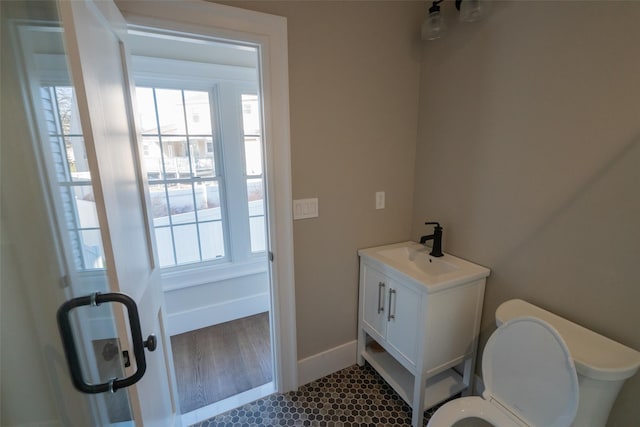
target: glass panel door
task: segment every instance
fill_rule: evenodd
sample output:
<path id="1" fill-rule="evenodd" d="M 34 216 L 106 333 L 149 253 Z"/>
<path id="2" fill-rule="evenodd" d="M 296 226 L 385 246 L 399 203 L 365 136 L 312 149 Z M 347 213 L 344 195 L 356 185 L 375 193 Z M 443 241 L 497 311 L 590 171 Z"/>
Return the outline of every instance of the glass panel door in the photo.
<path id="1" fill-rule="evenodd" d="M 22 99 L 16 99 L 13 110 L 2 109 L 2 126 L 18 126 L 20 122 L 29 123 L 28 131 L 17 138 L 2 138 L 2 155 L 21 163 L 35 165 L 33 169 L 22 166 L 9 176 L 3 171 L 2 184 L 9 181 L 21 190 L 3 191 L 3 202 L 15 206 L 24 205 L 22 215 L 8 216 L 2 228 L 10 229 L 9 236 L 17 257 L 15 269 L 25 271 L 33 269 L 34 264 L 50 261 L 58 267 L 56 273 L 36 283 L 21 283 L 31 288 L 30 295 L 42 296 L 53 293 L 65 299 L 108 290 L 104 251 L 97 214 L 92 177 L 88 162 L 74 85 L 68 70 L 64 36 L 55 2 L 46 1 L 2 2 L 3 26 L 10 38 L 3 45 L 2 57 L 15 67 L 2 78 L 17 78 L 11 83 L 22 89 Z M 75 310 L 71 319 L 86 382 L 97 384 L 124 377 L 125 360 L 116 329 L 113 310 L 122 310 L 109 304 L 94 307 L 85 307 Z M 71 420 L 84 404 L 89 406 L 93 425 L 133 425 L 129 396 L 127 392 L 101 394 L 89 396 L 57 389 L 54 393 L 65 393 L 56 399 L 63 419 Z M 46 235 L 41 239 L 52 239 L 55 243 L 55 253 L 43 253 L 29 241 L 31 210 L 45 212 L 51 219 Z M 53 347 L 46 349 L 48 375 L 66 383 L 60 376 L 67 375 L 61 352 L 53 356 Z M 32 298 L 31 303 L 43 311 L 45 305 L 57 306 L 60 301 L 38 301 Z M 55 316 L 48 314 L 44 321 L 55 322 Z M 31 159 L 17 158 L 19 153 L 27 153 Z"/>
<path id="2" fill-rule="evenodd" d="M 11 231 L 8 240 L 14 260 L 14 277 L 38 277 L 20 283 L 29 290 L 26 304 L 36 320 L 34 326 L 43 347 L 44 358 L 63 425 L 129 425 L 152 420 L 159 425 L 178 425 L 169 343 L 165 336 L 163 302 L 153 238 L 148 221 L 149 206 L 138 162 L 137 143 L 125 41 L 126 24 L 114 3 L 107 1 L 63 1 L 55 2 L 19 1 L 2 3 L 3 32 L 7 26 L 10 44 L 3 38 L 3 58 L 14 58 L 3 62 L 3 80 L 20 88 L 7 109 L 3 98 L 3 165 L 6 155 L 21 166 L 10 165 L 12 185 L 6 185 L 3 167 L 3 228 Z M 69 367 L 65 369 L 59 341 L 51 339 L 50 325 L 57 318 Z M 109 297 L 125 298 L 127 306 L 109 303 Z M 21 130 L 10 129 L 6 139 L 4 124 L 23 126 Z M 44 217 L 45 224 L 29 222 L 35 216 Z M 77 412 L 82 412 L 81 421 L 70 422 Z M 71 371 L 76 390 L 69 389 Z M 56 316 L 54 309 L 67 299 Z M 101 394 L 82 395 L 78 391 Z"/>

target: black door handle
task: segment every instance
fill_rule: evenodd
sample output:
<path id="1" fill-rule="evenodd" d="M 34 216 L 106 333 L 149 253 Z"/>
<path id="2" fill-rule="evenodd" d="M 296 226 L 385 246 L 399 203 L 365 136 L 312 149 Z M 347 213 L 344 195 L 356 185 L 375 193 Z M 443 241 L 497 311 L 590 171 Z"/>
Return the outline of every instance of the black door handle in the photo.
<path id="1" fill-rule="evenodd" d="M 145 347 L 150 351 L 155 351 L 157 344 L 156 335 L 151 335 L 143 342 L 138 311 L 135 301 L 127 295 L 120 293 L 95 293 L 87 296 L 70 299 L 60 306 L 57 312 L 57 322 L 73 384 L 76 389 L 82 392 L 91 394 L 107 392 L 114 392 L 119 389 L 133 385 L 142 378 L 146 370 Z M 75 308 L 83 306 L 96 306 L 108 302 L 117 302 L 123 304 L 127 309 L 134 354 L 137 367 L 133 375 L 122 379 L 114 378 L 107 383 L 91 384 L 86 382 L 82 373 L 79 356 L 75 344 L 69 314 Z"/>

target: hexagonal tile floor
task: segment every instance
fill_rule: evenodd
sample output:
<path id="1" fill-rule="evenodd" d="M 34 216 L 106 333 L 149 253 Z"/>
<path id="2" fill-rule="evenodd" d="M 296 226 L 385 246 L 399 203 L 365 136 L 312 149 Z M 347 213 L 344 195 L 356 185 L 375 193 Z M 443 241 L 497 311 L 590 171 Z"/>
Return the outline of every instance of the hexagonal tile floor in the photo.
<path id="1" fill-rule="evenodd" d="M 411 409 L 379 375 L 368 365 L 362 367 L 355 365 L 301 387 L 296 391 L 283 394 L 274 394 L 195 425 L 195 427 L 281 426 L 315 426 L 340 427 L 363 426 L 411 426 Z M 425 411 L 425 425 L 436 408 Z"/>

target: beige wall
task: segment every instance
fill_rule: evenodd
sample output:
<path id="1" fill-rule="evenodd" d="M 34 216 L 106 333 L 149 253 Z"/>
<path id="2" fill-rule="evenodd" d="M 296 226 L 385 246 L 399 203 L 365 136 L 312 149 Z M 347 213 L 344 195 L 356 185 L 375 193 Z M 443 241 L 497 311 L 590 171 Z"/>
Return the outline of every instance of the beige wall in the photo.
<path id="1" fill-rule="evenodd" d="M 493 273 L 488 282 L 483 323 L 483 342 L 494 328 L 493 314 L 500 302 L 513 297 L 521 297 L 640 350 L 638 302 L 640 287 L 631 267 L 640 260 L 640 175 L 640 54 L 632 40 L 640 39 L 640 4 L 616 2 L 499 2 L 485 22 L 464 25 L 452 24 L 446 39 L 423 45 L 420 83 L 415 82 L 417 33 L 425 6 L 420 2 L 232 2 L 228 4 L 288 17 L 289 36 L 293 181 L 294 198 L 319 197 L 320 218 L 295 222 L 296 285 L 299 359 L 355 339 L 357 259 L 355 248 L 406 239 L 407 207 L 414 201 L 411 235 L 414 239 L 428 232 L 421 222 L 437 219 L 445 224 L 445 250 L 491 267 Z M 627 426 L 640 417 L 640 408 L 634 404 L 640 392 L 640 375 L 626 384 L 609 421 L 609 426 Z M 387 190 L 388 209 L 373 211 L 373 192 Z M 415 124 L 419 130 L 415 155 L 415 195 L 412 186 Z M 421 96 L 416 119 L 416 92 Z"/>
<path id="2" fill-rule="evenodd" d="M 412 237 L 425 233 L 423 220 L 438 220 L 444 223 L 444 250 L 480 263 L 493 269 L 487 284 L 482 330 L 484 341 L 494 328 L 494 311 L 501 302 L 514 297 L 526 299 L 625 344 L 640 350 L 640 281 L 637 268 L 640 263 L 640 54 L 636 41 L 640 39 L 640 3 L 627 2 L 516 2 L 496 4 L 488 20 L 479 24 L 454 25 L 445 39 L 425 45 L 421 81 L 421 100 L 416 161 L 416 187 Z M 640 420 L 640 375 L 636 375 L 624 388 L 611 415 L 609 426 L 632 426 Z"/>
<path id="3" fill-rule="evenodd" d="M 294 232 L 298 359 L 304 358 L 356 339 L 358 261 L 356 249 L 396 241 L 407 240 L 410 236 L 413 188 L 413 169 L 417 124 L 418 92 L 421 46 L 417 30 L 424 4 L 417 2 L 270 2 L 247 2 L 233 1 L 226 4 L 287 17 L 288 27 L 293 198 L 318 197 L 320 218 L 295 221 Z M 386 191 L 387 209 L 375 210 L 375 191 Z"/>
<path id="4" fill-rule="evenodd" d="M 639 279 L 632 269 L 640 260 L 640 143 L 640 52 L 633 41 L 640 39 L 640 5 L 628 3 L 498 3 L 487 21 L 464 26 L 453 25 L 446 39 L 421 46 L 417 32 L 426 5 L 422 2 L 232 1 L 227 4 L 288 17 L 293 198 L 319 197 L 320 218 L 295 222 L 296 296 L 299 359 L 310 356 L 355 339 L 357 306 L 357 248 L 415 238 L 429 231 L 420 223 L 437 219 L 445 225 L 445 250 L 492 268 L 487 288 L 483 328 L 484 339 L 493 329 L 493 313 L 499 303 L 514 296 L 526 299 L 640 350 Z M 630 426 L 639 416 L 640 375 L 625 386 L 608 426 Z M 374 210 L 374 192 L 387 191 L 387 209 Z"/>

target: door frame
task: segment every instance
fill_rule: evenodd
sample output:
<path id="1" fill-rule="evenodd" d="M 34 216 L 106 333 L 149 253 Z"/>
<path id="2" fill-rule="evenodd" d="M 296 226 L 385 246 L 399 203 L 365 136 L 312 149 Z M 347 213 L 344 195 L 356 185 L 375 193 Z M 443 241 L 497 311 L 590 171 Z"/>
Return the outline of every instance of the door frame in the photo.
<path id="1" fill-rule="evenodd" d="M 267 219 L 270 252 L 273 256 L 270 265 L 272 338 L 275 368 L 275 383 L 277 392 L 286 392 L 298 388 L 297 350 L 294 281 L 293 236 L 289 108 L 287 18 L 203 1 L 158 1 L 150 8 L 150 2 L 116 0 L 116 4 L 129 24 L 248 42 L 260 46 L 261 82 L 263 98 L 265 170 L 265 182 L 268 208 Z"/>

